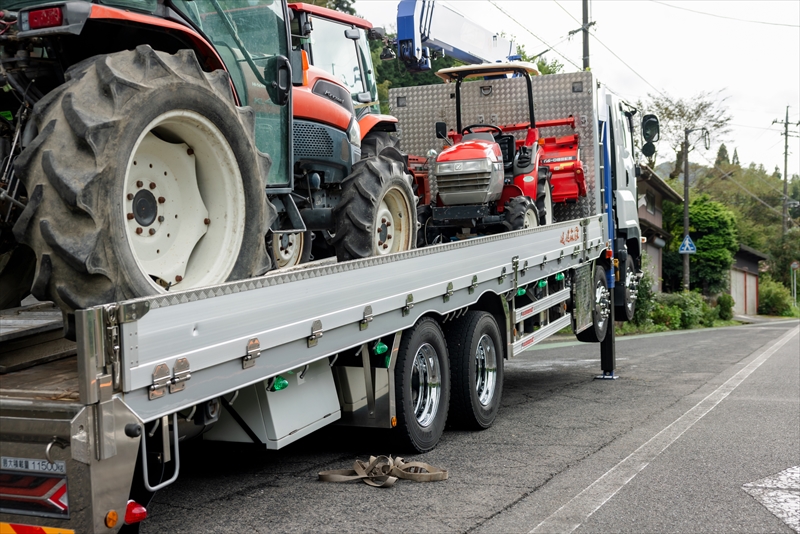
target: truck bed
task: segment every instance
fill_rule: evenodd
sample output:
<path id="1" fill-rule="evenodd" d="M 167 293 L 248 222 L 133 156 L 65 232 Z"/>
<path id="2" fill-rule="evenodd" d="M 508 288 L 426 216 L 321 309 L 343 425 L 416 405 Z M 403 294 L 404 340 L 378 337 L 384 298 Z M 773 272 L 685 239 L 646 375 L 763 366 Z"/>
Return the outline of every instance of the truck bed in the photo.
<path id="1" fill-rule="evenodd" d="M 75 355 L 68 357 L 0 375 L 0 398 L 6 398 L 57 401 L 79 401 L 78 376 L 78 367 Z"/>

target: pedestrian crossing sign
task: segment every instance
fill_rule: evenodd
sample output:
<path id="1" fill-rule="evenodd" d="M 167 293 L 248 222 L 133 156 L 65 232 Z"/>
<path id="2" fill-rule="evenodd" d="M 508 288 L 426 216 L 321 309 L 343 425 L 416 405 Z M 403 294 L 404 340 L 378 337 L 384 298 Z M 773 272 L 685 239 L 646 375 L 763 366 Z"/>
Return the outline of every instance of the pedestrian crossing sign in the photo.
<path id="1" fill-rule="evenodd" d="M 680 254 L 695 254 L 697 250 L 695 245 L 688 234 L 687 234 L 684 239 L 680 246 L 679 251 Z"/>

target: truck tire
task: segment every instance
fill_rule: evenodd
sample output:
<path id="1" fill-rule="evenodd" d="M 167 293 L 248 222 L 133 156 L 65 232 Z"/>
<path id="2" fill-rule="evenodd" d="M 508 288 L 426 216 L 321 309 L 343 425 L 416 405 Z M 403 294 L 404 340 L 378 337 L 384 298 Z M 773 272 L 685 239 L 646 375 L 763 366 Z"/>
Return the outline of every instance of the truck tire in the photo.
<path id="1" fill-rule="evenodd" d="M 33 248 L 38 261 L 32 292 L 36 298 L 54 300 L 69 318 L 74 310 L 109 302 L 243 279 L 266 271 L 270 265 L 264 237 L 276 213 L 264 194 L 269 158 L 254 147 L 253 110 L 234 107 L 228 74 L 223 71 L 203 73 L 193 52 L 187 49 L 170 56 L 144 45 L 130 51 L 92 57 L 67 70 L 65 83 L 37 103 L 33 117 L 40 133 L 16 160 L 16 169 L 31 197 L 14 228 L 15 238 Z"/>
<path id="2" fill-rule="evenodd" d="M 380 155 L 361 160 L 354 165 L 353 172 L 343 181 L 341 200 L 333 209 L 335 235 L 332 240 L 339 262 L 413 249 L 417 239 L 416 198 L 411 189 L 411 176 L 405 173 L 405 166 L 399 152 L 393 148 L 386 148 Z"/>
<path id="3" fill-rule="evenodd" d="M 510 198 L 504 209 L 505 219 L 504 224 L 507 229 L 511 231 L 536 227 L 539 225 L 539 218 L 536 207 L 529 197 L 523 196 Z"/>
<path id="4" fill-rule="evenodd" d="M 451 424 L 460 428 L 477 429 L 485 429 L 493 424 L 500 406 L 503 384 L 503 343 L 497 323 L 490 313 L 479 311 L 471 311 L 451 324 L 446 328 L 446 337 L 451 367 L 451 400 L 448 418 Z"/>
<path id="5" fill-rule="evenodd" d="M 633 258 L 628 254 L 624 267 L 626 276 L 624 290 L 620 293 L 623 293 L 622 303 L 617 306 L 615 298 L 615 320 L 620 321 L 632 321 L 634 317 L 638 286 L 638 278 L 636 274 Z"/>
<path id="6" fill-rule="evenodd" d="M 362 159 L 377 156 L 387 147 L 396 147 L 398 139 L 389 132 L 379 131 L 369 131 L 361 141 L 361 155 Z"/>
<path id="7" fill-rule="evenodd" d="M 609 292 L 606 276 L 606 269 L 599 263 L 595 263 L 594 270 L 594 278 L 595 300 L 592 312 L 593 325 L 588 328 L 576 334 L 578 341 L 596 343 L 604 340 L 608 328 L 610 307 Z"/>
<path id="8" fill-rule="evenodd" d="M 426 452 L 434 448 L 442 435 L 447 420 L 450 390 L 450 369 L 446 341 L 439 324 L 431 318 L 421 318 L 416 325 L 404 332 L 402 336 L 395 368 L 396 400 L 398 427 L 402 435 L 403 446 L 419 452 Z"/>
<path id="9" fill-rule="evenodd" d="M 305 232 L 291 233 L 273 234 L 271 241 L 271 252 L 276 268 L 292 267 L 304 263 L 308 262 L 312 255 L 312 243 L 314 236 L 311 230 Z"/>

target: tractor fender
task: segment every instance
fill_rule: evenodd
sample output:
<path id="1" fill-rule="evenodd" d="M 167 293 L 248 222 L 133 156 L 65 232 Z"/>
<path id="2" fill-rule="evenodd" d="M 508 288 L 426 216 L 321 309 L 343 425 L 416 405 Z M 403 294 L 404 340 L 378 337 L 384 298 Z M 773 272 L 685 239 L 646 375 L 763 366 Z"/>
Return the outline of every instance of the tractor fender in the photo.
<path id="1" fill-rule="evenodd" d="M 359 120 L 359 125 L 361 132 L 361 140 L 371 131 L 377 131 L 396 132 L 398 120 L 395 116 L 380 114 L 367 114 Z"/>

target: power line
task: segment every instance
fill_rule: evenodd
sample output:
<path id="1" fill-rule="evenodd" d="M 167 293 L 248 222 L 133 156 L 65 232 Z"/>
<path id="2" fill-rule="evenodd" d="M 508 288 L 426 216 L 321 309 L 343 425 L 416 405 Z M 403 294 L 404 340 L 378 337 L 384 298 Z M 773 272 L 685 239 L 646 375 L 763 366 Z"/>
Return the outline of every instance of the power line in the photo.
<path id="1" fill-rule="evenodd" d="M 511 20 L 515 22 L 520 27 L 535 38 L 544 44 L 551 50 L 563 58 L 568 62 L 577 68 L 579 70 L 583 70 L 578 65 L 566 56 L 557 50 L 552 46 L 529 30 L 528 28 L 519 23 L 508 13 L 504 10 L 493 0 L 489 0 L 490 4 L 497 8 L 498 10 Z"/>
<path id="2" fill-rule="evenodd" d="M 679 6 L 668 4 L 664 2 L 656 0 L 650 0 L 651 2 L 666 6 L 667 7 L 713 17 L 737 21 L 741 22 L 785 27 L 800 28 L 800 25 L 788 24 L 753 20 L 743 19 L 710 13 Z"/>

